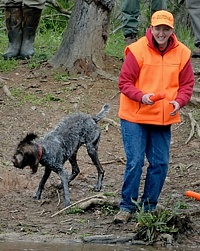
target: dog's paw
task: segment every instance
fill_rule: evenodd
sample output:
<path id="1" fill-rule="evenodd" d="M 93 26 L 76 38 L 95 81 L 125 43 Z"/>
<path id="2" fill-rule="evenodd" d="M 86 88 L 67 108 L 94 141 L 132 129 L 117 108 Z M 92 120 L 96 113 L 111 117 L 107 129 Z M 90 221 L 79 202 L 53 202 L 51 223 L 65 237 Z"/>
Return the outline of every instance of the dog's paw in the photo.
<path id="1" fill-rule="evenodd" d="M 65 207 L 68 207 L 70 204 L 70 200 L 68 199 L 66 199 L 64 205 L 65 203 Z"/>
<path id="2" fill-rule="evenodd" d="M 96 185 L 95 187 L 94 185 L 93 191 L 98 192 L 100 192 L 101 188 L 102 187 L 100 187 Z"/>
<path id="3" fill-rule="evenodd" d="M 40 196 L 36 194 L 33 196 L 34 201 L 35 200 L 40 200 L 41 196 Z"/>

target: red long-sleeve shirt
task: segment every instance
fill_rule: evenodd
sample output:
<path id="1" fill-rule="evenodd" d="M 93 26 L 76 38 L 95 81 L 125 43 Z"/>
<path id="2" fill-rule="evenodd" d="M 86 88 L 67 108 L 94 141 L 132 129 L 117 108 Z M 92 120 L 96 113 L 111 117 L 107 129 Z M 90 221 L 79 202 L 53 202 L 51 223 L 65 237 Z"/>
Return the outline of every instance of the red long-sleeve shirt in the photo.
<path id="1" fill-rule="evenodd" d="M 129 52 L 126 57 L 121 70 L 119 77 L 119 83 L 118 85 L 121 93 L 122 93 L 132 100 L 134 100 L 138 102 L 141 102 L 143 94 L 144 95 L 145 94 L 134 85 L 140 73 L 140 69 L 139 68 L 138 63 L 134 55 L 130 52 Z M 181 107 L 185 106 L 190 98 L 193 89 L 194 81 L 194 76 L 192 68 L 191 60 L 189 59 L 182 71 L 180 72 L 179 77 L 179 88 L 177 96 L 175 100 L 179 103 Z M 162 55 L 161 53 L 154 44 L 152 36 L 149 30 L 148 30 L 146 36 L 147 34 L 147 37 L 150 42 L 150 46 L 156 50 L 156 51 Z M 171 49 L 173 47 L 174 43 L 174 35 L 170 38 L 172 39 L 165 53 Z"/>
<path id="2" fill-rule="evenodd" d="M 194 75 L 190 58 L 190 52 L 188 48 L 179 42 L 174 34 L 170 35 L 168 47 L 164 53 L 160 52 L 156 46 L 150 30 L 148 30 L 145 37 L 142 38 L 135 43 L 127 47 L 125 51 L 126 56 L 119 77 L 119 88 L 121 93 L 120 102 L 119 117 L 131 121 L 141 123 L 149 123 L 163 125 L 172 123 L 176 123 L 180 121 L 180 113 L 173 117 L 169 115 L 172 110 L 172 105 L 170 105 L 170 101 L 176 100 L 181 107 L 185 106 L 191 97 L 194 84 Z M 165 92 L 167 97 L 160 103 L 156 102 L 153 106 L 148 106 L 141 103 L 143 95 L 151 92 L 156 94 L 156 91 Z"/>

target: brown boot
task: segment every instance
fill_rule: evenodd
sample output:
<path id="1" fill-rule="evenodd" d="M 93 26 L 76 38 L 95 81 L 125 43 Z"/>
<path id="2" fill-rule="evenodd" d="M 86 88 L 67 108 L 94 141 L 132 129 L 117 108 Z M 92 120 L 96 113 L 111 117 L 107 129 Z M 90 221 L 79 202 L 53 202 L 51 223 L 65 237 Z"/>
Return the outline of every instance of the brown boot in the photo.
<path id="1" fill-rule="evenodd" d="M 131 220 L 132 216 L 132 213 L 125 211 L 121 210 L 115 215 L 114 219 L 114 223 L 126 223 Z"/>
<path id="2" fill-rule="evenodd" d="M 21 6 L 12 4 L 12 6 L 6 6 L 5 11 L 6 25 L 8 33 L 8 38 L 9 40 L 8 47 L 7 51 L 3 54 L 3 56 L 5 60 L 15 58 L 18 56 L 20 51 L 22 39 L 22 8 Z"/>
<path id="3" fill-rule="evenodd" d="M 29 58 L 34 55 L 34 44 L 36 32 L 38 26 L 42 11 L 41 9 L 28 7 L 29 6 L 24 5 L 23 12 L 23 39 L 21 48 L 20 53 L 20 55 L 22 59 Z"/>

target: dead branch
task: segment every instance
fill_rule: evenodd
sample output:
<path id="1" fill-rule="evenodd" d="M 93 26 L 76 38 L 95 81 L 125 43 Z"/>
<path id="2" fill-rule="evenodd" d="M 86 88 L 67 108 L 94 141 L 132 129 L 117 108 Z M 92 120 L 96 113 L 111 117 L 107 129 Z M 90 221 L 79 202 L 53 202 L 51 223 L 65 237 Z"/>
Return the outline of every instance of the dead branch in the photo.
<path id="1" fill-rule="evenodd" d="M 125 165 L 126 164 L 126 160 L 123 159 L 123 157 L 119 157 L 109 152 L 107 152 L 108 154 L 114 156 L 115 158 L 116 159 L 112 161 L 115 162 L 123 162 L 121 163 Z M 106 164 L 105 161 L 104 164 Z M 102 163 L 102 162 L 101 161 L 101 163 Z M 108 162 L 108 164 L 109 164 L 109 163 Z"/>
<path id="2" fill-rule="evenodd" d="M 188 116 L 190 120 L 191 125 L 191 129 L 190 134 L 188 138 L 185 143 L 185 144 L 189 144 L 188 143 L 194 135 L 195 133 L 195 129 L 196 127 L 196 131 L 199 138 L 200 136 L 200 127 L 194 118 L 193 119 L 192 113 L 188 113 Z"/>
<path id="3" fill-rule="evenodd" d="M 101 196 L 103 197 L 98 198 L 100 197 L 96 198 L 92 198 L 86 201 L 79 204 L 79 208 L 83 210 L 86 210 L 91 207 L 97 205 L 101 205 L 105 204 L 106 200 L 107 202 L 107 197 L 105 196 Z"/>
<path id="4" fill-rule="evenodd" d="M 118 162 L 122 162 L 122 164 L 126 164 L 126 163 L 123 159 L 123 157 L 117 157 L 115 156 L 116 159 L 115 160 L 105 161 L 101 161 L 101 164 L 104 165 L 112 164 Z M 91 162 L 88 162 L 88 164 L 91 164 Z"/>
<path id="5" fill-rule="evenodd" d="M 192 186 L 196 186 L 200 185 L 200 180 L 198 180 L 196 181 L 191 183 Z"/>
<path id="6" fill-rule="evenodd" d="M 120 124 L 111 119 L 107 118 L 104 118 L 101 120 L 110 124 L 118 129 L 120 129 Z"/>
<path id="7" fill-rule="evenodd" d="M 103 165 L 112 164 L 116 162 L 115 160 L 109 160 L 111 161 L 106 161 L 100 163 Z"/>
<path id="8" fill-rule="evenodd" d="M 196 97 L 191 97 L 190 101 L 188 102 L 195 105 L 199 105 L 200 103 L 200 98 Z"/>
<path id="9" fill-rule="evenodd" d="M 47 0 L 46 2 L 54 7 L 57 11 L 66 15 L 69 16 L 71 15 L 71 11 L 64 9 L 60 4 L 59 5 L 57 1 L 53 0 Z"/>
<path id="10" fill-rule="evenodd" d="M 5 84 L 6 82 L 6 80 L 2 77 L 0 77 L 0 82 L 1 84 Z"/>
<path id="11" fill-rule="evenodd" d="M 106 244 L 106 245 L 111 244 L 122 244 L 129 243 L 133 244 L 133 240 L 136 239 L 136 238 L 133 233 L 129 234 L 126 233 L 125 235 L 121 234 L 120 236 L 114 234 L 102 235 L 92 235 L 83 237 L 84 244 L 85 243 L 94 243 L 103 245 Z M 140 240 L 140 244 L 144 246 L 147 244 L 143 241 L 141 241 Z M 135 244 L 138 245 L 138 242 Z M 115 248 L 114 250 L 116 250 Z M 136 234 L 135 235 L 136 237 Z"/>
<path id="12" fill-rule="evenodd" d="M 14 100 L 16 99 L 14 98 L 9 90 L 8 86 L 6 85 L 4 85 L 3 88 L 4 93 L 11 99 Z"/>
<path id="13" fill-rule="evenodd" d="M 198 87 L 194 87 L 193 89 L 193 93 L 200 93 L 200 88 Z"/>
<path id="14" fill-rule="evenodd" d="M 119 91 L 111 97 L 111 100 L 115 98 L 116 96 L 120 94 L 120 91 Z"/>
<path id="15" fill-rule="evenodd" d="M 85 201 L 89 200 L 93 198 L 101 198 L 105 196 L 101 193 L 102 194 L 97 194 L 93 196 L 88 197 L 78 201 L 66 207 L 52 215 L 51 218 L 52 218 L 57 215 L 66 210 L 73 207 L 74 206 L 79 204 Z"/>
<path id="16" fill-rule="evenodd" d="M 106 133 L 109 129 L 109 125 L 111 124 L 108 123 L 105 128 Z"/>
<path id="17" fill-rule="evenodd" d="M 6 80 L 11 81 L 15 83 L 14 80 L 9 78 L 0 76 L 0 83 L 6 83 L 5 79 Z"/>
<path id="18" fill-rule="evenodd" d="M 60 204 L 60 196 L 57 188 L 56 192 L 57 192 L 58 199 L 57 208 Z"/>
<path id="19" fill-rule="evenodd" d="M 122 164 L 126 165 L 126 161 L 124 161 L 122 157 L 118 157 L 117 160 L 120 162 L 122 162 Z"/>

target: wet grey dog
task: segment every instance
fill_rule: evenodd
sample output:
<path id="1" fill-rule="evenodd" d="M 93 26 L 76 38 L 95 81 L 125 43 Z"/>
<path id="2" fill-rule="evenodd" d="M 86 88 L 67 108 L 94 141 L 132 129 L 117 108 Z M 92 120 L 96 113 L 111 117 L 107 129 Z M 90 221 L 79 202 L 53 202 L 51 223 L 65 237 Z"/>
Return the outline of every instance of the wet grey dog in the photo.
<path id="1" fill-rule="evenodd" d="M 77 162 L 77 152 L 81 145 L 85 144 L 89 156 L 96 167 L 98 174 L 98 180 L 94 188 L 95 191 L 100 191 L 101 189 L 104 175 L 104 171 L 98 159 L 98 145 L 100 138 L 100 129 L 97 124 L 97 122 L 106 116 L 109 111 L 110 107 L 107 103 L 102 108 L 100 112 L 93 116 L 83 113 L 72 114 L 63 118 L 54 129 L 45 135 L 43 139 L 37 142 L 34 141 L 37 135 L 30 133 L 19 143 L 12 159 L 12 161 L 15 167 L 22 169 L 27 166 L 31 167 L 33 173 L 36 173 L 38 168 L 39 163 L 43 166 L 45 166 L 44 174 L 39 184 L 38 189 L 34 197 L 36 199 L 40 200 L 44 186 L 52 171 L 58 174 L 61 180 L 60 188 L 64 188 L 64 193 L 65 207 L 70 204 L 68 184 L 77 176 L 80 171 Z M 72 167 L 72 172 L 69 177 L 63 166 L 68 159 Z"/>

